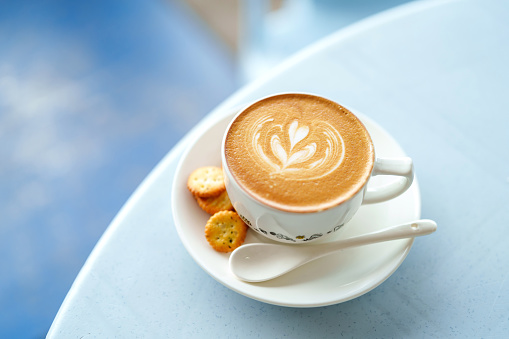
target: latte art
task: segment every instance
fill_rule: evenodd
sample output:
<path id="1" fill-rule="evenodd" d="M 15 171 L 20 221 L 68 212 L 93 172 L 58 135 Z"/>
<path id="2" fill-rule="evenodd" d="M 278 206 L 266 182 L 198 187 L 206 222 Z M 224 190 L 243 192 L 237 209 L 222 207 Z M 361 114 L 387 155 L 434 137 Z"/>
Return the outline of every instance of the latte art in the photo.
<path id="1" fill-rule="evenodd" d="M 326 175 L 338 168 L 344 157 L 344 143 L 341 136 L 329 123 L 322 121 L 314 121 L 311 127 L 306 125 L 299 125 L 299 120 L 295 119 L 289 123 L 280 117 L 274 116 L 263 116 L 255 122 L 250 130 L 246 131 L 247 135 L 252 136 L 251 149 L 255 152 L 251 155 L 255 161 L 262 162 L 272 169 L 271 175 L 280 175 L 297 180 L 314 180 Z"/>
<path id="2" fill-rule="evenodd" d="M 368 179 L 374 162 L 374 152 L 370 137 L 363 125 L 350 111 L 332 101 L 319 97 L 303 94 L 281 94 L 258 101 L 241 112 L 231 124 L 225 138 L 224 151 L 228 169 L 237 183 L 251 196 L 262 203 L 281 210 L 293 212 L 312 212 L 322 210 L 336 206 L 361 190 Z"/>

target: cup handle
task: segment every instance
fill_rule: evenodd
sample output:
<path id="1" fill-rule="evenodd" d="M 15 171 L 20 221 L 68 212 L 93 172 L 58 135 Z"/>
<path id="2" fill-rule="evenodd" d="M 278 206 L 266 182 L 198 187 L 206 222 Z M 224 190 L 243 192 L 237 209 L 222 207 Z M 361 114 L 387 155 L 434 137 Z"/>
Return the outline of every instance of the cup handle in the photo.
<path id="1" fill-rule="evenodd" d="M 408 157 L 402 157 L 398 158 L 376 158 L 372 174 L 372 176 L 383 175 L 393 175 L 402 177 L 395 181 L 388 184 L 372 188 L 368 187 L 364 196 L 363 204 L 368 204 L 382 202 L 396 197 L 405 192 L 412 184 L 414 177 L 414 172 L 412 159 Z"/>

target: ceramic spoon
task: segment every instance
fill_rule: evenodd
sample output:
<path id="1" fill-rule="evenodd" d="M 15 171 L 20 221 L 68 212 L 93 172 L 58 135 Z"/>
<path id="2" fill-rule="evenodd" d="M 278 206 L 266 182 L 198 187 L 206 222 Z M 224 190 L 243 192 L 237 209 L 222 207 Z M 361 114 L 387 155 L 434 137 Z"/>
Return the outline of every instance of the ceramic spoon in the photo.
<path id="1" fill-rule="evenodd" d="M 378 231 L 325 244 L 304 246 L 266 243 L 254 243 L 241 246 L 232 253 L 229 260 L 230 270 L 240 279 L 249 282 L 257 282 L 266 281 L 280 276 L 298 267 L 316 259 L 329 255 L 347 248 L 381 242 L 406 238 L 421 236 L 433 233 L 437 227 L 436 223 L 431 220 L 418 220 L 412 222 L 383 229 Z"/>

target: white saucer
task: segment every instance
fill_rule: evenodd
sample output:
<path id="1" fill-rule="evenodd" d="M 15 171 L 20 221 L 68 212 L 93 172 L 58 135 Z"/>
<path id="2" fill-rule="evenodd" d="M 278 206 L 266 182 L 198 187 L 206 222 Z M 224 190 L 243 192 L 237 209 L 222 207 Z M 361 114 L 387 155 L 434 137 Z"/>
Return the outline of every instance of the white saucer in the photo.
<path id="1" fill-rule="evenodd" d="M 238 280 L 229 270 L 228 262 L 229 254 L 218 253 L 210 247 L 204 236 L 204 226 L 210 216 L 200 209 L 186 187 L 188 175 L 196 168 L 209 165 L 220 166 L 220 151 L 223 134 L 229 122 L 237 110 L 236 109 L 219 116 L 207 129 L 196 131 L 197 138 L 184 152 L 175 173 L 172 195 L 172 204 L 175 226 L 182 242 L 191 256 L 208 274 L 227 287 L 248 297 L 271 304 L 295 307 L 312 307 L 336 304 L 355 298 L 368 292 L 383 282 L 400 266 L 412 246 L 413 240 L 406 239 L 354 248 L 315 261 L 271 281 L 260 283 L 248 283 Z M 362 206 L 352 220 L 328 239 L 321 241 L 333 241 L 338 238 L 357 235 L 420 218 L 420 194 L 416 179 L 409 190 L 397 198 L 383 203 Z M 404 152 L 394 139 L 376 123 L 356 112 L 372 136 L 377 156 L 405 156 Z M 272 242 L 250 229 L 245 243 L 258 242 Z M 380 184 L 388 178 L 376 177 L 369 184 Z"/>

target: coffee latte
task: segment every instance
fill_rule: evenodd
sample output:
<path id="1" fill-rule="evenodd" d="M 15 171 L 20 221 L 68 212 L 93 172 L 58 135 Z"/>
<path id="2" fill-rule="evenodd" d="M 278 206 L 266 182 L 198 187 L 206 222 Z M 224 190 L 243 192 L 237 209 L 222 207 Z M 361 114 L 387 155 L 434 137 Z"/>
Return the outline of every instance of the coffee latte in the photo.
<path id="1" fill-rule="evenodd" d="M 239 185 L 255 199 L 267 205 L 280 210 L 292 212 L 313 212 L 327 209 L 337 205 L 350 198 L 362 188 L 369 178 L 374 162 L 374 151 L 371 139 L 363 124 L 349 111 L 338 104 L 323 98 L 305 94 L 281 94 L 261 100 L 245 109 L 235 120 L 230 127 L 225 140 L 225 158 L 230 172 Z"/>

